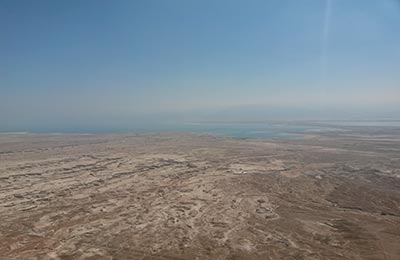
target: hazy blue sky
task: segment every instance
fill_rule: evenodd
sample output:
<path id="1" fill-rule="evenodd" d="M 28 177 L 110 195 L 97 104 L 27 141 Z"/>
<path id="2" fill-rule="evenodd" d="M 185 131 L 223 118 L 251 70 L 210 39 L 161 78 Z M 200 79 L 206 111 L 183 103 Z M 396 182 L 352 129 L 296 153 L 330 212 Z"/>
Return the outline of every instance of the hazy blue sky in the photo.
<path id="1" fill-rule="evenodd" d="M 380 115 L 393 116 L 394 111 L 400 111 L 400 3 L 396 0 L 200 0 L 146 0 L 140 1 L 60 0 L 1 0 L 0 6 L 0 129 L 25 128 L 32 124 L 103 124 L 159 115 L 185 115 L 185 119 L 190 119 L 190 114 L 219 115 L 223 118 L 224 111 L 258 111 L 263 118 L 262 109 L 286 111 L 286 116 L 296 117 L 300 110 L 334 110 L 345 117 L 349 111 L 381 111 Z M 279 117 L 279 113 L 271 114 L 266 113 L 266 117 Z"/>

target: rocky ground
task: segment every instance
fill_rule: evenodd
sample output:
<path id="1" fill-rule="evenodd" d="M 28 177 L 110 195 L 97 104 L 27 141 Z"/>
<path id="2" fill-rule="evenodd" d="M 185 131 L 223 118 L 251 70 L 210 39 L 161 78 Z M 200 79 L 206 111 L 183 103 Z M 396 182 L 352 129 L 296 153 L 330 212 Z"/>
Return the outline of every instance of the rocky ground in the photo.
<path id="1" fill-rule="evenodd" d="M 378 130 L 371 134 L 365 133 L 357 135 L 351 132 L 323 134 L 300 140 L 251 140 L 182 134 L 100 135 L 56 135 L 0 134 L 0 259 L 119 259 L 350 259 L 369 259 L 400 260 L 400 138 Z"/>

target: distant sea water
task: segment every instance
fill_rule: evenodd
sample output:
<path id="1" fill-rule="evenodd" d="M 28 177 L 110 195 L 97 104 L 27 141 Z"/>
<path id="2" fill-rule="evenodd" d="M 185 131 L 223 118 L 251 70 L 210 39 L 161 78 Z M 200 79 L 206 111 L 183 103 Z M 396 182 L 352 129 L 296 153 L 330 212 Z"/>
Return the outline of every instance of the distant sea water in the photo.
<path id="1" fill-rule="evenodd" d="M 200 134 L 208 134 L 218 136 L 225 136 L 248 139 L 300 139 L 304 137 L 300 134 L 310 131 L 310 127 L 304 126 L 269 124 L 253 124 L 245 123 L 241 124 L 227 123 L 187 123 L 169 127 L 167 126 L 162 130 L 170 132 L 184 132 Z"/>
<path id="2" fill-rule="evenodd" d="M 23 131 L 34 133 L 53 133 L 66 134 L 70 133 L 83 134 L 108 134 L 131 133 L 183 133 L 206 134 L 217 136 L 223 136 L 247 139 L 289 139 L 287 140 L 303 139 L 307 134 L 336 131 L 342 131 L 341 127 L 348 126 L 400 126 L 400 121 L 341 121 L 322 121 L 306 122 L 302 124 L 298 122 L 294 123 L 287 122 L 281 123 L 250 123 L 246 122 L 242 123 L 151 123 L 139 124 L 135 126 L 122 128 L 120 127 L 73 127 L 30 129 L 23 129 Z M 16 131 L 0 131 L 0 132 L 21 132 L 20 129 Z"/>
<path id="3" fill-rule="evenodd" d="M 98 127 L 94 128 L 88 127 L 74 127 L 52 128 L 30 129 L 24 129 L 24 132 L 35 133 L 68 134 L 110 134 L 133 133 L 183 133 L 206 134 L 210 135 L 232 137 L 246 139 L 300 139 L 304 137 L 300 134 L 315 130 L 317 131 L 316 127 L 300 126 L 296 125 L 257 123 L 258 124 L 248 123 L 160 123 L 158 124 L 143 124 L 132 127 L 120 128 L 122 127 Z M 21 131 L 9 131 L 2 132 L 22 132 Z"/>
<path id="4" fill-rule="evenodd" d="M 400 127 L 400 120 L 333 120 L 329 121 L 321 121 L 321 122 L 339 126 L 367 126 L 386 127 Z"/>

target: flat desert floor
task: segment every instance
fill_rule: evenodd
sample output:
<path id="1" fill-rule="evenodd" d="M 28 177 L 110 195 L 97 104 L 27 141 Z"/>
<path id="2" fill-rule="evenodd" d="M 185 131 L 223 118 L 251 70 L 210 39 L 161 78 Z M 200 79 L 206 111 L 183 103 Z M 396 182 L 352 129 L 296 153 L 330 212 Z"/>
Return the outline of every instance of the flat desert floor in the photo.
<path id="1" fill-rule="evenodd" d="M 337 132 L 314 134 L 300 140 L 272 140 L 240 139 L 203 135 L 175 134 L 88 135 L 0 134 L 0 259 L 12 260 L 49 259 L 109 259 L 286 259 L 329 259 L 400 260 L 400 134 L 397 129 L 358 128 Z"/>

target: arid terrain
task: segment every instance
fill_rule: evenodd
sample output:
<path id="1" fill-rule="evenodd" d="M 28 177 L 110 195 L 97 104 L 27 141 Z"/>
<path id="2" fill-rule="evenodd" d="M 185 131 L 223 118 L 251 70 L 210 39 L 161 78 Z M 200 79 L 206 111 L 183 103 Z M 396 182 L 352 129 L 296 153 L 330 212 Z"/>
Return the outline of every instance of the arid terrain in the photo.
<path id="1" fill-rule="evenodd" d="M 186 134 L 72 135 L 18 134 L 0 134 L 0 259 L 10 260 L 51 259 L 106 259 L 110 260 L 137 259 L 294 259 L 400 260 L 400 131 L 396 128 L 377 128 L 355 127 L 327 133 L 310 133 L 307 138 L 297 140 L 245 139 Z"/>

